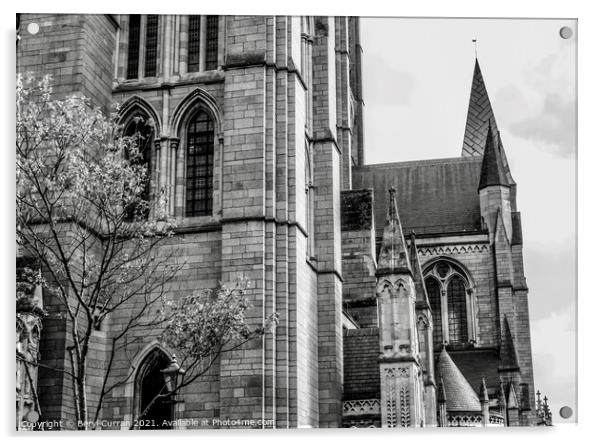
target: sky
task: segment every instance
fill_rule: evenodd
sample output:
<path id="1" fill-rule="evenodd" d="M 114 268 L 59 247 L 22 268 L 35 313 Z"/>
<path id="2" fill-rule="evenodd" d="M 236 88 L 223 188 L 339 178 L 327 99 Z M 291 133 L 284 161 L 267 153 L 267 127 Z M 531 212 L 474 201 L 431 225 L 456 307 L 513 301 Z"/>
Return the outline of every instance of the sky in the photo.
<path id="1" fill-rule="evenodd" d="M 365 160 L 367 164 L 460 156 L 475 59 L 475 44 L 471 41 L 477 38 L 476 51 L 513 176 L 518 185 L 517 203 L 522 216 L 525 272 L 528 283 L 535 386 L 549 396 L 554 422 L 564 421 L 558 413 L 561 406 L 570 406 L 576 412 L 576 99 L 576 20 L 500 19 L 361 18 L 361 40 L 363 51 L 364 122 L 365 128 Z M 574 30 L 571 39 L 560 38 L 559 31 L 564 25 Z"/>

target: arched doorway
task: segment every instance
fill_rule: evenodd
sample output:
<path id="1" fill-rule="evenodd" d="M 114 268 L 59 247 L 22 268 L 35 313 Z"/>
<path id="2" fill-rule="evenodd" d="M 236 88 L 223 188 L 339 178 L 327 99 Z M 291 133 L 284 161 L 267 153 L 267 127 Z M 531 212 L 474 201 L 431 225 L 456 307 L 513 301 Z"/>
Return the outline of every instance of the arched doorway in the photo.
<path id="1" fill-rule="evenodd" d="M 160 348 L 154 348 L 147 356 L 140 366 L 136 379 L 137 397 L 137 411 L 139 414 L 139 421 L 137 425 L 139 429 L 172 429 L 171 423 L 173 420 L 173 405 L 170 399 L 159 395 L 166 393 L 164 376 L 161 370 L 167 368 L 170 363 L 169 357 Z"/>

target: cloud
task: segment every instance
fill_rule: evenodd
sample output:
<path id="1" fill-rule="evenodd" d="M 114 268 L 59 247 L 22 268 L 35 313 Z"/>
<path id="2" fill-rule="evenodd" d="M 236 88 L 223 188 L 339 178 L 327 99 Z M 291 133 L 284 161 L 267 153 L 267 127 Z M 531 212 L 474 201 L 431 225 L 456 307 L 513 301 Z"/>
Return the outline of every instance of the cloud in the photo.
<path id="1" fill-rule="evenodd" d="M 556 244 L 541 245 L 529 243 L 525 257 L 525 273 L 530 291 L 531 319 L 535 321 L 548 319 L 554 313 L 562 313 L 567 312 L 574 315 L 575 305 L 577 297 L 576 286 L 576 248 L 573 240 L 568 239 L 560 245 Z M 563 277 L 558 279 L 552 277 Z"/>
<path id="2" fill-rule="evenodd" d="M 573 156 L 575 151 L 575 100 L 566 98 L 554 93 L 545 96 L 542 108 L 538 114 L 532 117 L 511 124 L 509 128 L 512 133 L 519 137 L 534 141 L 536 143 L 540 144 L 542 149 L 564 157 Z"/>
<path id="3" fill-rule="evenodd" d="M 573 157 L 576 149 L 576 124 L 575 51 L 574 47 L 564 46 L 553 52 L 535 60 L 526 67 L 522 76 L 522 82 L 505 86 L 499 89 L 496 100 L 503 112 L 510 133 L 533 144 L 539 149 L 561 157 Z"/>
<path id="4" fill-rule="evenodd" d="M 378 80 L 374 82 L 364 82 L 364 97 L 369 99 L 369 104 L 371 107 L 386 106 L 404 106 L 411 103 L 412 95 L 416 82 L 415 78 L 409 72 L 393 68 L 380 56 L 374 53 L 365 53 L 362 61 L 364 66 L 378 66 Z"/>
<path id="5" fill-rule="evenodd" d="M 552 313 L 546 318 L 532 322 L 532 342 L 535 386 L 544 395 L 548 396 L 555 423 L 562 421 L 558 413 L 561 406 L 569 406 L 576 410 L 576 337 L 574 319 L 574 310 L 566 309 Z M 570 422 L 575 421 L 575 417 L 566 420 Z M 563 351 L 559 355 L 558 351 Z"/>

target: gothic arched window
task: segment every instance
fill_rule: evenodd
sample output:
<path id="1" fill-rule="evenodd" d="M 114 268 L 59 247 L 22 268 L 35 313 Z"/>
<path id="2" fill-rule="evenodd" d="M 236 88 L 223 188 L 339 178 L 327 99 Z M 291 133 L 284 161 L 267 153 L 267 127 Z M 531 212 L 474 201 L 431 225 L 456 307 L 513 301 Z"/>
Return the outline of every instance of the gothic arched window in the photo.
<path id="1" fill-rule="evenodd" d="M 467 310 L 466 309 L 466 291 L 464 282 L 459 276 L 454 276 L 448 283 L 447 297 L 448 301 L 448 311 L 449 339 L 450 343 L 462 343 L 468 341 Z"/>
<path id="2" fill-rule="evenodd" d="M 188 125 L 186 135 L 186 216 L 211 216 L 213 208 L 213 169 L 215 132 L 213 119 L 202 109 L 195 116 Z"/>
<path id="3" fill-rule="evenodd" d="M 476 340 L 476 335 L 474 317 L 472 287 L 467 273 L 457 262 L 438 260 L 426 267 L 424 271 L 426 289 L 431 307 L 433 320 L 433 345 L 450 344 L 464 344 Z"/>
<path id="4" fill-rule="evenodd" d="M 170 362 L 169 357 L 161 350 L 155 347 L 146 357 L 139 368 L 136 377 L 136 402 L 135 411 L 139 420 L 138 424 L 140 429 L 169 429 L 174 416 L 173 409 L 173 404 L 162 395 L 167 393 L 164 376 L 161 371 L 169 366 Z"/>
<path id="5" fill-rule="evenodd" d="M 441 311 L 441 291 L 439 282 L 431 276 L 425 280 L 426 288 L 432 313 L 433 327 L 433 344 L 441 344 L 443 341 L 442 320 Z"/>

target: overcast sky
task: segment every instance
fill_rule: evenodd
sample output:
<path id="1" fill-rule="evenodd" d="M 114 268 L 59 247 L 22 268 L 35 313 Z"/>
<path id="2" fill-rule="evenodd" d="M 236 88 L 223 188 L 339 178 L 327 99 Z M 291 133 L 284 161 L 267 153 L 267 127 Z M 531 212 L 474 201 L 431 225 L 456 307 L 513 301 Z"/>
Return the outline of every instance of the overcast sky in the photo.
<path id="1" fill-rule="evenodd" d="M 576 31 L 576 22 L 568 20 L 523 20 L 362 18 L 362 32 L 365 115 L 365 163 L 375 163 L 460 156 L 475 58 L 473 38 L 477 39 L 478 58 L 513 175 L 518 185 L 518 207 L 522 214 L 525 266 L 529 295 L 535 386 L 550 398 L 555 423 L 562 420 L 558 414 L 559 408 L 566 405 L 576 408 L 576 344 L 575 339 L 576 265 L 575 261 L 576 177 L 576 36 L 566 40 L 559 37 L 560 28 L 567 25 Z"/>

